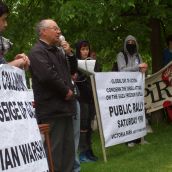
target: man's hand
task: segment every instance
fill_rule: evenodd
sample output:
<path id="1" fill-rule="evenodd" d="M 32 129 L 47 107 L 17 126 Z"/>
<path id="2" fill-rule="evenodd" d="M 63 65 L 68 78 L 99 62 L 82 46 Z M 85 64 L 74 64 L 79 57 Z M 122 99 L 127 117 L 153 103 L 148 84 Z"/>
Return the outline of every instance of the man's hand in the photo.
<path id="1" fill-rule="evenodd" d="M 28 56 L 27 56 L 23 53 L 21 54 L 17 54 L 15 57 L 16 62 L 17 60 L 18 65 L 20 68 L 24 68 L 26 71 L 28 69 L 30 64 L 30 60 L 29 60 Z"/>
<path id="2" fill-rule="evenodd" d="M 148 65 L 145 63 L 141 63 L 140 65 L 139 63 L 139 68 L 142 73 L 145 73 L 147 71 Z"/>
<path id="3" fill-rule="evenodd" d="M 73 92 L 70 88 L 65 98 L 65 100 L 69 100 L 73 98 Z"/>
<path id="4" fill-rule="evenodd" d="M 72 50 L 72 49 L 67 41 L 63 41 L 62 40 L 61 45 L 63 48 L 66 54 L 70 56 L 73 55 Z"/>

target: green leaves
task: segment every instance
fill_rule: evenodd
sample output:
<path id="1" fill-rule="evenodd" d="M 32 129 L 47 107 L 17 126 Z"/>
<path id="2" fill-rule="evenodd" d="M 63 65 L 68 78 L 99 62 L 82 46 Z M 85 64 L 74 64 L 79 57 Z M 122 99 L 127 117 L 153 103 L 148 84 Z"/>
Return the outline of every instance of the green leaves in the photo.
<path id="1" fill-rule="evenodd" d="M 141 54 L 146 57 L 146 60 L 150 62 L 150 42 L 151 36 L 150 21 L 152 18 L 164 22 L 164 30 L 162 33 L 162 39 L 164 39 L 164 33 L 167 34 L 171 32 L 172 28 L 172 0 L 93 0 L 45 0 L 6 0 L 6 2 L 9 6 L 11 10 L 11 13 L 9 17 L 9 25 L 6 33 L 6 37 L 10 38 L 13 43 L 14 41 L 14 49 L 8 54 L 9 58 L 13 58 L 16 53 L 23 52 L 28 52 L 31 47 L 36 40 L 34 27 L 37 22 L 42 19 L 47 18 L 55 19 L 65 35 L 66 39 L 69 40 L 73 47 L 75 48 L 75 43 L 80 40 L 83 39 L 90 41 L 93 49 L 96 50 L 99 57 L 99 61 L 106 66 L 106 69 L 111 68 L 112 61 L 114 61 L 118 52 L 122 49 L 124 38 L 129 34 L 136 36 L 139 42 Z"/>
<path id="2" fill-rule="evenodd" d="M 159 5 L 160 0 L 154 0 L 155 5 Z"/>

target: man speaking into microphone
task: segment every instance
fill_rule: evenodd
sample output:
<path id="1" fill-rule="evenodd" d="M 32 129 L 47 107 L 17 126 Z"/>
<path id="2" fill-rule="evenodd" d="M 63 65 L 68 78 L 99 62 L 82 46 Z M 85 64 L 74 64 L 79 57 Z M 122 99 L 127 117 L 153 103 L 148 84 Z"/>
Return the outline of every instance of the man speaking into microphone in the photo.
<path id="1" fill-rule="evenodd" d="M 74 144 L 73 123 L 72 118 L 75 113 L 76 108 L 75 105 L 75 99 L 73 91 L 73 85 L 71 81 L 71 76 L 69 67 L 66 56 L 70 58 L 75 58 L 72 52 L 69 44 L 65 40 L 62 44 L 59 38 L 61 34 L 61 30 L 55 21 L 50 19 L 46 19 L 39 22 L 36 29 L 39 37 L 38 41 L 31 50 L 29 54 L 29 57 L 31 64 L 30 68 L 32 77 L 35 106 L 36 113 L 39 123 L 46 123 L 50 125 L 50 137 L 52 149 L 52 154 L 54 162 L 54 166 L 55 172 L 70 172 L 73 170 L 74 160 Z M 63 48 L 64 52 L 56 46 L 61 44 Z"/>

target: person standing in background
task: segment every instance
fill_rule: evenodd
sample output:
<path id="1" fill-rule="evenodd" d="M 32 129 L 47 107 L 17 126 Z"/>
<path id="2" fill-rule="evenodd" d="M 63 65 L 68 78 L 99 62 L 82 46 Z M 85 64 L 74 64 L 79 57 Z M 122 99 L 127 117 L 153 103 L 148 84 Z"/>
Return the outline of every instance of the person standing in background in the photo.
<path id="1" fill-rule="evenodd" d="M 170 35 L 166 38 L 167 48 L 164 49 L 163 54 L 163 66 L 166 66 L 171 60 L 172 62 L 172 35 Z"/>
<path id="2" fill-rule="evenodd" d="M 74 135 L 75 151 L 75 159 L 74 163 L 73 172 L 80 172 L 81 168 L 80 167 L 80 163 L 78 155 L 78 151 L 80 135 L 80 107 L 79 100 L 78 100 L 80 95 L 79 90 L 76 84 L 76 82 L 78 74 L 77 75 L 78 69 L 78 65 L 77 58 L 73 58 L 67 57 L 68 63 L 69 61 L 70 69 L 71 76 L 73 87 L 74 85 L 74 94 L 76 102 L 75 101 L 76 109 L 76 113 L 73 117 L 73 123 Z M 62 44 L 63 40 L 62 42 L 59 44 Z"/>
<path id="3" fill-rule="evenodd" d="M 145 73 L 147 71 L 148 65 L 142 61 L 142 59 L 139 53 L 138 52 L 138 45 L 137 41 L 135 37 L 131 35 L 128 35 L 125 39 L 124 43 L 123 52 L 119 52 L 117 55 L 117 61 L 118 69 L 119 71 L 132 72 L 136 72 L 141 71 L 139 72 Z M 128 145 L 128 147 L 134 147 L 136 143 L 141 143 L 141 138 L 134 140 L 127 143 Z M 145 142 L 146 144 L 146 141 Z"/>
<path id="4" fill-rule="evenodd" d="M 4 4 L 1 0 L 0 2 L 0 64 L 7 64 L 21 68 L 28 69 L 30 63 L 28 58 L 23 52 L 22 54 L 18 54 L 15 56 L 15 60 L 11 61 L 12 62 L 7 62 L 4 57 L 5 53 L 7 53 L 7 51 L 11 48 L 12 44 L 9 40 L 3 37 L 2 36 L 3 30 L 4 32 L 7 26 L 7 19 L 9 12 L 9 10 L 6 4 Z"/>
<path id="5" fill-rule="evenodd" d="M 93 152 L 91 140 L 92 140 L 92 132 L 91 123 L 94 118 L 95 114 L 94 105 L 93 95 L 91 86 L 91 82 L 90 77 L 83 72 L 82 71 L 78 71 L 78 76 L 76 82 L 77 85 L 80 92 L 79 103 L 80 101 L 81 114 L 80 139 L 79 148 L 80 154 L 79 159 L 80 157 L 80 162 L 92 162 L 97 161 L 98 158 L 95 156 Z M 80 60 L 92 59 L 90 57 L 90 46 L 88 42 L 84 40 L 79 42 L 76 45 L 76 57 Z"/>
<path id="6" fill-rule="evenodd" d="M 77 77 L 77 73 L 73 73 L 71 69 L 71 71 L 72 79 L 74 87 L 74 93 L 76 100 L 76 113 L 74 117 L 73 115 L 73 121 L 74 131 L 74 135 L 75 151 L 75 158 L 73 172 L 80 172 L 80 163 L 78 155 L 79 142 L 80 138 L 80 105 L 79 100 L 78 100 L 80 95 L 79 90 L 76 84 Z"/>
<path id="7" fill-rule="evenodd" d="M 97 55 L 96 51 L 94 51 L 92 50 L 90 54 L 90 57 L 94 60 L 96 60 L 94 70 L 96 72 L 101 72 L 102 70 L 102 66 L 98 63 L 97 59 Z"/>
<path id="8" fill-rule="evenodd" d="M 119 52 L 117 56 L 117 62 L 119 71 L 128 71 L 135 72 L 139 71 L 143 73 L 145 73 L 147 71 L 148 65 L 142 61 L 142 59 L 139 53 L 138 52 L 138 44 L 135 37 L 131 35 L 129 35 L 125 38 L 124 45 L 124 52 Z M 126 55 L 127 57 L 127 63 L 124 56 Z"/>

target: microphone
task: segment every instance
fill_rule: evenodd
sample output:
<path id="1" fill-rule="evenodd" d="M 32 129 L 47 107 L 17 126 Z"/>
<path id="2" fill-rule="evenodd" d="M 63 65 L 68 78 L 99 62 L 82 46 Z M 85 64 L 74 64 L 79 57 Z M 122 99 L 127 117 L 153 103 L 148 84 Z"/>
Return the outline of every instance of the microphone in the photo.
<path id="1" fill-rule="evenodd" d="M 61 36 L 60 34 L 59 39 L 61 42 L 65 41 L 65 38 L 62 34 Z"/>
<path id="2" fill-rule="evenodd" d="M 64 55 L 65 55 L 65 52 L 62 46 L 62 42 L 66 41 L 65 40 L 65 37 L 62 35 L 59 36 L 60 44 L 60 48 Z"/>
<path id="3" fill-rule="evenodd" d="M 63 44 L 64 42 L 68 44 L 66 41 L 64 36 L 62 35 L 59 36 L 60 44 L 61 48 L 63 53 L 65 54 L 65 49 L 64 51 Z M 71 52 L 71 49 L 69 45 L 69 47 Z M 73 57 L 73 53 L 69 53 L 72 54 Z M 68 52 L 69 50 L 69 49 L 67 50 Z M 69 56 L 70 56 L 70 55 L 69 54 Z"/>

